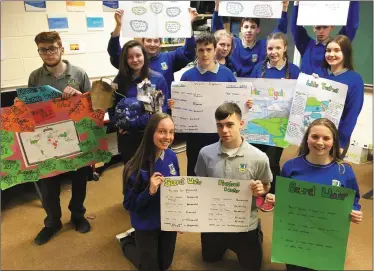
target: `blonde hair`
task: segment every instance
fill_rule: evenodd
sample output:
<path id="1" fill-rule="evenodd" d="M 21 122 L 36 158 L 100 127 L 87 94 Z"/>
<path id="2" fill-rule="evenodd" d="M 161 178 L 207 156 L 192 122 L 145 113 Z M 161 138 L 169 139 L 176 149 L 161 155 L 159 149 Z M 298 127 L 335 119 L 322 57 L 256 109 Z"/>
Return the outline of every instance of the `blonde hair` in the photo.
<path id="1" fill-rule="evenodd" d="M 222 37 L 226 37 L 230 39 L 231 39 L 231 49 L 229 53 L 230 56 L 231 54 L 234 49 L 234 38 L 233 34 L 225 29 L 220 29 L 222 30 L 217 30 L 214 34 L 214 36 L 216 40 L 217 44 L 219 44 L 218 43 Z"/>

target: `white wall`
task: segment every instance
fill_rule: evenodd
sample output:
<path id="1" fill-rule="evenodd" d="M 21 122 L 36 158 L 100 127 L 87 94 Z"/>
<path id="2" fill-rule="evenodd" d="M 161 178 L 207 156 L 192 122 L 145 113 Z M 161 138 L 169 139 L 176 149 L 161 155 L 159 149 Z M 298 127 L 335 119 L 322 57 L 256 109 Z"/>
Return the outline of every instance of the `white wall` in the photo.
<path id="1" fill-rule="evenodd" d="M 63 42 L 65 38 L 77 38 L 85 44 L 86 54 L 64 55 L 63 58 L 71 61 L 73 65 L 79 66 L 85 70 L 90 78 L 115 75 L 117 71 L 110 63 L 107 51 L 107 46 L 110 36 L 111 31 L 115 28 L 114 12 L 103 12 L 102 5 L 102 1 L 86 1 L 86 12 L 67 12 L 65 1 L 46 1 L 47 12 L 25 12 L 23 1 L 1 1 L 1 49 L 5 59 L 1 61 L 1 89 L 27 85 L 28 78 L 30 73 L 41 66 L 42 62 L 37 52 L 37 48 L 34 39 L 37 34 L 43 31 L 49 31 L 46 13 L 62 13 L 67 15 L 69 24 L 69 31 L 60 33 Z M 87 31 L 85 14 L 98 14 L 104 17 L 104 31 Z M 122 39 L 122 44 L 128 39 Z"/>

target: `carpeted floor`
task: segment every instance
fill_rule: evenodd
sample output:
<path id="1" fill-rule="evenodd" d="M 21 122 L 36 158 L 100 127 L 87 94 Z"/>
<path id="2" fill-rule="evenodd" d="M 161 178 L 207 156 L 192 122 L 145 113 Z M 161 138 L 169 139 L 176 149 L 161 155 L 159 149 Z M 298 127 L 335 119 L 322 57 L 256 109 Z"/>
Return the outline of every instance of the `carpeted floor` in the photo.
<path id="1" fill-rule="evenodd" d="M 70 214 L 67 208 L 71 192 L 69 183 L 64 183 L 61 194 L 64 229 L 46 245 L 38 246 L 33 243 L 33 239 L 42 227 L 45 213 L 32 186 L 27 188 L 17 188 L 5 192 L 13 198 L 2 208 L 1 223 L 1 270 L 134 270 L 133 266 L 123 257 L 115 235 L 131 227 L 128 213 L 122 208 L 121 179 L 122 168 L 120 164 L 105 170 L 98 182 L 89 182 L 86 201 L 87 215 L 96 216 L 91 222 L 92 230 L 86 234 L 81 234 L 75 231 L 69 223 Z M 372 200 L 361 199 L 361 203 L 364 214 L 364 222 L 360 225 L 352 224 L 348 246 L 345 270 L 371 270 L 372 266 L 373 214 Z M 200 252 L 200 234 L 194 233 L 185 233 L 178 236 L 172 270 L 235 270 L 239 269 L 235 254 L 228 252 L 223 260 L 215 264 L 207 264 L 202 262 Z M 271 249 L 272 223 L 273 212 L 267 213 L 260 212 L 264 235 L 264 248 L 263 270 L 284 270 L 284 264 L 270 263 Z M 354 166 L 359 182 L 361 194 L 372 188 L 373 174 L 373 164 Z M 289 148 L 283 153 L 282 162 L 295 155 L 295 148 Z M 183 175 L 186 171 L 186 162 L 185 153 L 181 153 L 179 159 Z"/>

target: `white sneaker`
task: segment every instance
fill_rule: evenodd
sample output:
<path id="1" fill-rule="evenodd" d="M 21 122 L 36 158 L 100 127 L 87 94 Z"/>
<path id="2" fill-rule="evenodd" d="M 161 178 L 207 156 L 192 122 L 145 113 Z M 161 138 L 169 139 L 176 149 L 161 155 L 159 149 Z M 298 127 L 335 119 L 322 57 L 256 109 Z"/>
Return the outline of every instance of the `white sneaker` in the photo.
<path id="1" fill-rule="evenodd" d="M 130 235 L 132 235 L 132 233 L 136 231 L 134 230 L 136 229 L 132 228 L 124 232 L 117 235 L 116 234 L 116 238 L 119 242 L 124 238 Z"/>

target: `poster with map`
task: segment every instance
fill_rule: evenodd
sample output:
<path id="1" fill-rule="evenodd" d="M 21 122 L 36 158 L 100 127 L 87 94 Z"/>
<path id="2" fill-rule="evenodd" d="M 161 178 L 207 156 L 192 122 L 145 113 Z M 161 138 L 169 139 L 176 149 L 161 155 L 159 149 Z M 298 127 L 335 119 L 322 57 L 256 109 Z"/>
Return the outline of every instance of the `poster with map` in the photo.
<path id="1" fill-rule="evenodd" d="M 285 136 L 296 84 L 296 80 L 288 79 L 290 80 L 270 79 L 259 78 L 253 79 L 244 79 L 253 83 L 253 88 L 251 92 L 251 97 L 254 101 L 253 108 L 249 109 L 248 116 L 246 120 L 246 125 L 242 131 L 242 136 L 250 143 L 260 144 L 285 148 L 290 145 L 285 140 Z M 240 81 L 244 81 L 242 78 Z"/>
<path id="2" fill-rule="evenodd" d="M 338 127 L 345 103 L 348 87 L 347 85 L 323 78 L 316 78 L 310 75 L 300 73 L 297 82 L 294 97 L 291 108 L 289 121 L 288 123 L 285 140 L 295 145 L 300 145 L 303 137 L 308 127 L 315 119 L 326 118 L 330 120 Z"/>

